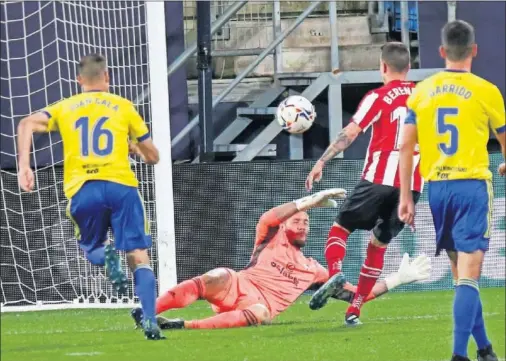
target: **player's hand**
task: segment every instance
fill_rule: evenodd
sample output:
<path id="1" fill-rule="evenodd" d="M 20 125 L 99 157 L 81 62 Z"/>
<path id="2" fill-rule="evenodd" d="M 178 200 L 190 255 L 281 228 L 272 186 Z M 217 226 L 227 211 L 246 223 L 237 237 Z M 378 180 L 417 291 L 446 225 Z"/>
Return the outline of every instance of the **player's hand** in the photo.
<path id="1" fill-rule="evenodd" d="M 399 267 L 398 272 L 400 284 L 408 284 L 413 282 L 425 280 L 430 277 L 431 269 L 431 260 L 424 254 L 417 256 L 411 263 L 408 253 L 405 253 Z"/>
<path id="2" fill-rule="evenodd" d="M 503 164 L 500 164 L 498 168 L 498 172 L 500 176 L 505 176 L 506 174 L 506 163 L 501 163 Z"/>
<path id="3" fill-rule="evenodd" d="M 132 154 L 138 155 L 144 162 L 145 160 L 145 158 L 139 148 L 137 144 L 136 144 L 131 141 L 129 143 L 129 153 Z"/>
<path id="4" fill-rule="evenodd" d="M 322 179 L 324 163 L 320 160 L 318 160 L 308 175 L 305 183 L 306 189 L 308 192 L 312 190 L 313 184 L 314 182 L 318 182 Z"/>
<path id="5" fill-rule="evenodd" d="M 410 199 L 401 199 L 400 202 L 398 210 L 398 216 L 401 221 L 406 224 L 407 224 L 414 230 L 415 207 L 415 205 L 413 200 L 412 198 Z"/>
<path id="6" fill-rule="evenodd" d="M 313 208 L 319 207 L 322 208 L 336 208 L 338 204 L 333 198 L 346 198 L 346 190 L 341 188 L 332 188 L 334 189 L 329 189 L 318 192 L 310 196 L 305 197 L 295 201 L 298 210 L 303 211 Z"/>
<path id="7" fill-rule="evenodd" d="M 21 189 L 26 192 L 30 192 L 33 190 L 34 186 L 34 175 L 32 169 L 29 167 L 21 167 L 18 173 L 18 181 Z"/>

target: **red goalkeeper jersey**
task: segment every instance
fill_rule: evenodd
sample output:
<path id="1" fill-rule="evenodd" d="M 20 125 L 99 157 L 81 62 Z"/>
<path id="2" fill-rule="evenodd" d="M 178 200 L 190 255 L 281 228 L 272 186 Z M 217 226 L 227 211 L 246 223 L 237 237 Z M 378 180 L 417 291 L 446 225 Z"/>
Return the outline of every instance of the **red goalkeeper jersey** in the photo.
<path id="1" fill-rule="evenodd" d="M 256 286 L 262 294 L 267 302 L 271 312 L 271 317 L 274 317 L 291 305 L 304 292 L 314 283 L 322 283 L 328 281 L 328 271 L 315 260 L 304 256 L 300 249 L 292 245 L 288 240 L 284 231 L 279 229 L 279 226 L 271 226 L 269 218 L 262 217 L 257 225 L 255 245 L 250 264 L 243 270 L 239 274 Z"/>

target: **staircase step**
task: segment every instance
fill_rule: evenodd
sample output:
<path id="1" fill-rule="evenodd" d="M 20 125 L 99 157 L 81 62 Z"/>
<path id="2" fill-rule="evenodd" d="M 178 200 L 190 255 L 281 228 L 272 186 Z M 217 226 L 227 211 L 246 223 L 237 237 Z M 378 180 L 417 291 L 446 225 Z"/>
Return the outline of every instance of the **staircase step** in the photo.
<path id="1" fill-rule="evenodd" d="M 238 108 L 237 109 L 237 114 L 238 116 L 243 115 L 275 115 L 276 113 L 277 108 L 275 107 L 240 107 Z"/>
<path id="2" fill-rule="evenodd" d="M 214 144 L 214 152 L 219 154 L 228 153 L 232 153 L 236 154 L 246 148 L 247 144 Z M 276 157 L 276 144 L 269 144 L 257 155 L 263 157 Z"/>

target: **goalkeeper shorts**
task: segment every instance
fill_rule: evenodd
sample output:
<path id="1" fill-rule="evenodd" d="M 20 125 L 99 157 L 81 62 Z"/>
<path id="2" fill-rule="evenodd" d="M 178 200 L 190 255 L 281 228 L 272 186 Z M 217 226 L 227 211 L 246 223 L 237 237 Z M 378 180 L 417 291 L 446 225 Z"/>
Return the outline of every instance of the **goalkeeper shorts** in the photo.
<path id="1" fill-rule="evenodd" d="M 224 268 L 225 271 L 229 273 L 230 276 L 228 284 L 224 288 L 215 298 L 212 303 L 212 308 L 214 312 L 219 313 L 235 310 L 243 310 L 255 304 L 261 304 L 269 308 L 267 303 L 262 294 L 256 286 L 242 275 L 232 269 Z"/>

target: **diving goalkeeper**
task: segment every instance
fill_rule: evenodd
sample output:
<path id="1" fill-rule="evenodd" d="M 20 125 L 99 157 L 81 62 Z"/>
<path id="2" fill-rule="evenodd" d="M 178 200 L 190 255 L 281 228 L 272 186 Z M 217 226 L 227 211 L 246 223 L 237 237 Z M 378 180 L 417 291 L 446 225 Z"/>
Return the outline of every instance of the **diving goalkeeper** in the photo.
<path id="1" fill-rule="evenodd" d="M 217 315 L 205 319 L 188 321 L 158 317 L 158 324 L 163 329 L 178 329 L 185 328 L 202 329 L 239 327 L 256 325 L 267 323 L 294 303 L 299 296 L 307 290 L 322 284 L 328 280 L 328 271 L 315 260 L 304 256 L 300 249 L 304 247 L 309 230 L 309 218 L 306 210 L 317 207 L 337 207 L 337 202 L 331 198 L 345 198 L 346 192 L 342 189 L 329 189 L 301 199 L 275 207 L 262 215 L 257 225 L 255 243 L 250 262 L 244 270 L 238 272 L 225 268 L 215 269 L 201 276 L 182 282 L 159 297 L 156 303 L 156 314 L 170 309 L 183 308 L 191 304 L 200 298 L 208 301 Z M 428 278 L 430 271 L 430 260 L 425 256 L 420 256 L 410 264 L 409 256 L 405 254 L 399 271 L 378 282 L 367 300 L 375 298 L 396 286 Z M 353 298 L 353 286 L 347 288 L 343 287 L 342 291 L 333 297 L 347 301 Z M 142 323 L 142 310 L 138 308 L 131 311 L 137 326 Z"/>

